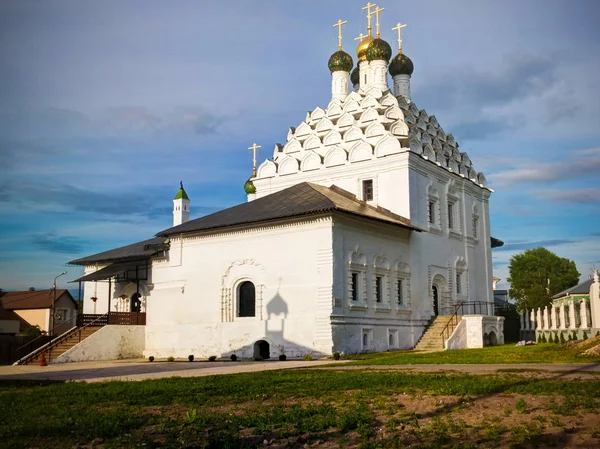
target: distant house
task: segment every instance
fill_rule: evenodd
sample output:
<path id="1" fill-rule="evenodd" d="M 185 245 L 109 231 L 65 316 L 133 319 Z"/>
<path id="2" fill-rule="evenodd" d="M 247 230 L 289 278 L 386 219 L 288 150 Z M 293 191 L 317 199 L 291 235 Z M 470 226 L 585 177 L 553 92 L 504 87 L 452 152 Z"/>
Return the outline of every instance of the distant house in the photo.
<path id="1" fill-rule="evenodd" d="M 76 317 L 78 305 L 68 290 L 56 290 L 56 296 L 52 290 L 43 290 L 37 291 L 30 289 L 29 291 L 9 292 L 3 292 L 0 299 L 4 312 L 11 312 L 21 320 L 32 326 L 38 325 L 42 331 L 47 332 L 57 326 L 64 324 L 64 329 L 58 327 L 55 331 L 55 334 L 68 330 Z M 22 331 L 23 324 L 21 321 L 20 327 Z"/>
<path id="2" fill-rule="evenodd" d="M 13 311 L 4 309 L 0 300 L 0 335 L 16 335 L 26 327 L 29 325 L 21 318 Z M 0 292 L 0 297 L 4 293 Z"/>

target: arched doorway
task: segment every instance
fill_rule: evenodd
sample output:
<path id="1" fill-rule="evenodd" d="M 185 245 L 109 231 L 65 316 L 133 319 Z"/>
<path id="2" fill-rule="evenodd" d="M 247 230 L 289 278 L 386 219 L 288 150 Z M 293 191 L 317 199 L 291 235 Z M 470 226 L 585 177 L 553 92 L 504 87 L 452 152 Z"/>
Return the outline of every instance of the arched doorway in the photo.
<path id="1" fill-rule="evenodd" d="M 439 314 L 439 297 L 438 288 L 436 285 L 432 286 L 433 306 L 433 314 L 436 316 L 440 315 Z"/>
<path id="2" fill-rule="evenodd" d="M 264 340 L 258 340 L 254 345 L 254 357 L 260 356 L 264 359 L 269 359 L 270 357 L 270 346 L 268 342 Z"/>
<path id="3" fill-rule="evenodd" d="M 255 317 L 255 287 L 253 283 L 249 281 L 246 281 L 239 285 L 238 292 L 238 317 Z"/>

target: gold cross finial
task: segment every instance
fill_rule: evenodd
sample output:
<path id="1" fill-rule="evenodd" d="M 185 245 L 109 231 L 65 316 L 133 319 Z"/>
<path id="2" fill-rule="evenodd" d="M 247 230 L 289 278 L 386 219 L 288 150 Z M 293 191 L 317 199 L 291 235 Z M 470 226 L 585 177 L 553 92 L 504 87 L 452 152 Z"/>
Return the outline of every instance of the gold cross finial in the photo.
<path id="1" fill-rule="evenodd" d="M 261 148 L 261 146 L 256 144 L 257 143 L 253 143 L 253 145 L 247 149 L 253 151 L 253 177 L 255 177 L 257 173 L 256 166 L 256 157 L 257 149 Z"/>
<path id="2" fill-rule="evenodd" d="M 396 27 L 392 28 L 392 30 L 397 30 L 398 32 L 398 48 L 399 54 L 402 54 L 402 45 L 401 32 L 402 28 L 406 27 L 408 25 L 406 24 L 401 25 L 399 22 Z"/>
<path id="3" fill-rule="evenodd" d="M 360 34 L 357 38 L 353 39 L 355 40 L 359 40 L 359 42 L 361 42 L 368 36 L 361 33 Z"/>
<path id="4" fill-rule="evenodd" d="M 371 23 L 371 16 L 372 18 L 371 8 L 376 7 L 376 5 L 369 2 L 368 2 L 366 6 L 361 9 L 363 10 L 367 10 L 368 27 L 367 28 L 368 33 L 368 37 L 371 37 L 372 32 L 370 31 L 372 30 Z"/>
<path id="5" fill-rule="evenodd" d="M 338 50 L 341 51 L 342 49 L 342 25 L 347 23 L 347 21 L 342 21 L 340 18 L 337 23 L 332 26 L 334 27 L 338 27 Z"/>
<path id="6" fill-rule="evenodd" d="M 376 7 L 374 13 L 376 16 L 376 38 L 380 38 L 380 28 L 379 17 L 379 13 L 385 10 L 385 8 L 382 8 Z"/>

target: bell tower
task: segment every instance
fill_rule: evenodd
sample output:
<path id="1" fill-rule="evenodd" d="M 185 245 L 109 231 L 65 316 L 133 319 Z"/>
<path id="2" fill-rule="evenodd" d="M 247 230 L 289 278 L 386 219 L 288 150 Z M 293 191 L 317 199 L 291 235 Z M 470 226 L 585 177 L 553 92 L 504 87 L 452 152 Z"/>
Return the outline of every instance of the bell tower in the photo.
<path id="1" fill-rule="evenodd" d="M 183 182 L 180 182 L 180 188 L 177 193 L 173 201 L 173 227 L 189 221 L 190 217 L 190 200 L 183 186 Z"/>

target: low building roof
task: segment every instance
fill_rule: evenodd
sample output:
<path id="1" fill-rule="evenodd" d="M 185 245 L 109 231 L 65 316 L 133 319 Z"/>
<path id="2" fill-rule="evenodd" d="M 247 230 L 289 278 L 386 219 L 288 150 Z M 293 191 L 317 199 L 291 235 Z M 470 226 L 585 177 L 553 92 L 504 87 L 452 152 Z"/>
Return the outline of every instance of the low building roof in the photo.
<path id="1" fill-rule="evenodd" d="M 366 202 L 358 200 L 356 196 L 336 186 L 328 187 L 304 182 L 268 195 L 182 224 L 159 232 L 157 236 L 165 237 L 176 234 L 220 229 L 229 227 L 275 221 L 276 220 L 335 212 L 347 214 L 399 226 L 412 230 L 420 231 L 422 230 L 411 224 L 410 220 L 383 208 L 370 206 Z"/>
<path id="2" fill-rule="evenodd" d="M 155 237 L 150 239 L 96 254 L 68 262 L 69 264 L 78 265 L 87 265 L 99 262 L 108 262 L 118 260 L 131 260 L 138 259 L 142 257 L 148 258 L 161 251 L 168 249 L 168 241 L 162 237 Z"/>
<path id="3" fill-rule="evenodd" d="M 566 296 L 576 294 L 589 294 L 591 285 L 593 283 L 593 279 L 589 279 L 584 282 L 563 291 L 553 296 L 553 299 L 557 299 Z"/>
<path id="4" fill-rule="evenodd" d="M 55 296 L 57 301 L 65 294 L 74 304 L 77 308 L 77 303 L 67 289 L 56 289 L 56 297 L 52 290 L 7 292 L 1 297 L 2 307 L 6 310 L 17 310 L 38 309 L 51 308 Z"/>

